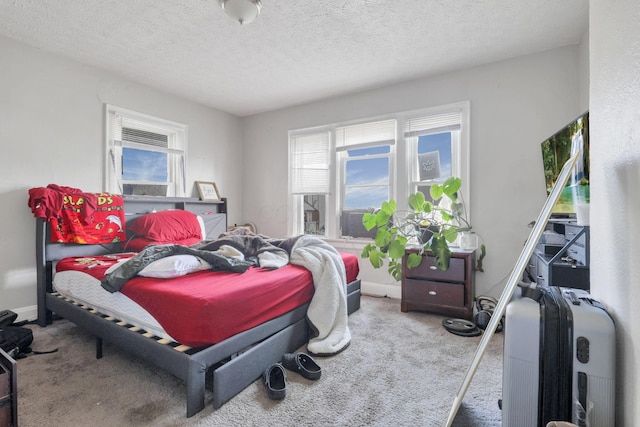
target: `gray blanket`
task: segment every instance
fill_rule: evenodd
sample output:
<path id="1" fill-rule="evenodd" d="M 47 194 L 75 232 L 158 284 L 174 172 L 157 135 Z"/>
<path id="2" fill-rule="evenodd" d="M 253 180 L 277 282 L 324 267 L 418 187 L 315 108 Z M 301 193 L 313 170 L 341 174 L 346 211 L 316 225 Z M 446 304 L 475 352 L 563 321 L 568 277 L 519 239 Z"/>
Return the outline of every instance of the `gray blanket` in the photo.
<path id="1" fill-rule="evenodd" d="M 241 252 L 246 259 L 255 261 L 257 265 L 263 268 L 278 268 L 288 264 L 292 249 L 299 236 L 291 238 L 279 239 L 253 233 L 245 229 L 238 229 L 222 234 L 217 239 L 210 241 L 205 241 L 193 246 L 203 250 L 217 251 L 223 246 L 229 246 L 234 248 Z"/>
<path id="2" fill-rule="evenodd" d="M 120 291 L 126 282 L 134 277 L 148 265 L 159 259 L 174 255 L 193 255 L 207 261 L 212 267 L 212 271 L 227 271 L 243 273 L 251 266 L 258 266 L 268 268 L 277 268 L 287 264 L 291 250 L 298 238 L 277 239 L 255 234 L 243 229 L 239 229 L 232 232 L 224 233 L 217 240 L 205 241 L 189 247 L 173 244 L 148 246 L 139 253 L 125 262 L 102 280 L 101 285 L 104 289 L 112 293 Z M 217 252 L 224 245 L 231 246 L 240 251 L 244 256 L 244 260 L 226 256 Z"/>
<path id="3" fill-rule="evenodd" d="M 152 245 L 145 248 L 139 253 L 125 262 L 108 275 L 102 280 L 101 285 L 104 289 L 112 293 L 120 291 L 127 281 L 134 277 L 147 266 L 153 262 L 159 259 L 174 255 L 193 255 L 207 261 L 212 267 L 212 271 L 230 271 L 240 273 L 244 272 L 251 266 L 255 264 L 250 261 L 240 260 L 224 256 L 215 252 L 204 250 L 200 250 L 180 245 L 169 244 L 167 245 Z"/>

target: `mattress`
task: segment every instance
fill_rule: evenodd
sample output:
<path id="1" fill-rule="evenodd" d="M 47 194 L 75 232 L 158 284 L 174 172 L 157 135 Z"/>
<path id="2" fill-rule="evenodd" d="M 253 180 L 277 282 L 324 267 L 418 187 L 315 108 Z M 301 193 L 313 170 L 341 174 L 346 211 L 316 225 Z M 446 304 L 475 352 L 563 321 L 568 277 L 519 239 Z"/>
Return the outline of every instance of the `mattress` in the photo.
<path id="1" fill-rule="evenodd" d="M 314 292 L 311 273 L 302 267 L 290 265 L 274 270 L 251 268 L 244 273 L 202 271 L 175 278 L 163 279 L 136 277 L 126 283 L 121 292 L 109 293 L 99 285 L 107 265 L 97 264 L 93 268 L 78 262 L 79 258 L 75 258 L 68 262 L 60 261 L 53 282 L 56 291 L 72 300 L 152 333 L 157 336 L 195 347 L 213 344 L 272 319 L 310 301 Z M 348 283 L 355 280 L 359 272 L 357 255 L 343 253 L 342 257 L 345 262 Z"/>
<path id="2" fill-rule="evenodd" d="M 176 340 L 167 334 L 157 320 L 138 304 L 120 292 L 110 293 L 102 289 L 100 280 L 84 272 L 72 270 L 56 272 L 53 281 L 53 287 L 56 292 L 80 304 L 91 308 L 101 313 L 145 330 L 161 338 Z"/>

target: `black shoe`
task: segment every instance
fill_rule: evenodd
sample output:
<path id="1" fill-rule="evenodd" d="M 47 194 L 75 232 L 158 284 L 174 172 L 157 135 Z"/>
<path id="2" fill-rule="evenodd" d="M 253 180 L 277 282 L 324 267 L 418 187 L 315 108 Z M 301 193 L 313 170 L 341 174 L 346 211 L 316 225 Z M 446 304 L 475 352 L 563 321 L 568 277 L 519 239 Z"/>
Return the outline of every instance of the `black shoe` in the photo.
<path id="1" fill-rule="evenodd" d="M 285 398 L 286 394 L 286 374 L 283 366 L 279 363 L 275 363 L 266 369 L 263 374 L 263 382 L 268 392 L 269 398 L 273 400 L 281 400 Z"/>
<path id="2" fill-rule="evenodd" d="M 311 380 L 316 380 L 320 378 L 321 374 L 321 369 L 320 367 L 311 356 L 305 353 L 296 353 L 298 354 L 284 353 L 281 363 L 284 367 L 300 374 L 304 377 Z"/>

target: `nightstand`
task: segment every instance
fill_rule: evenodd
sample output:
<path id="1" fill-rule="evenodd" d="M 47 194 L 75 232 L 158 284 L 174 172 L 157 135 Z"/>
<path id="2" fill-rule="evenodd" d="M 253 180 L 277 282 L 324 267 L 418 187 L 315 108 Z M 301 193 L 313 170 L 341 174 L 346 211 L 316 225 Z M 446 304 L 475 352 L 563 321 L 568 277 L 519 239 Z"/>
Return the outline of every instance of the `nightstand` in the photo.
<path id="1" fill-rule="evenodd" d="M 424 253 L 422 263 L 417 267 L 408 270 L 406 263 L 406 256 L 403 260 L 402 273 L 401 311 L 426 311 L 443 314 L 457 318 L 472 320 L 473 316 L 473 302 L 475 295 L 475 251 L 467 251 L 457 250 L 452 251 L 449 268 L 445 271 L 439 270 L 435 265 L 435 257 L 429 252 Z"/>

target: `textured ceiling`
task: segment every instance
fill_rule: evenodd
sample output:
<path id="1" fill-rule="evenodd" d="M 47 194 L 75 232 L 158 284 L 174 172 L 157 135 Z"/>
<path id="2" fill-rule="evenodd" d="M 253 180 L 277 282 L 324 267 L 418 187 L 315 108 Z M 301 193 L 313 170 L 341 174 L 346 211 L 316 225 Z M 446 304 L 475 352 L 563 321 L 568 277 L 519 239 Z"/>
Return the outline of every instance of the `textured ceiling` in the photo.
<path id="1" fill-rule="evenodd" d="M 94 66 L 239 116 L 244 116 L 349 93 L 577 43 L 588 28 L 588 0 L 263 0 L 262 14 L 252 23 L 242 26 L 230 19 L 214 0 L 0 0 L 0 35 Z"/>

